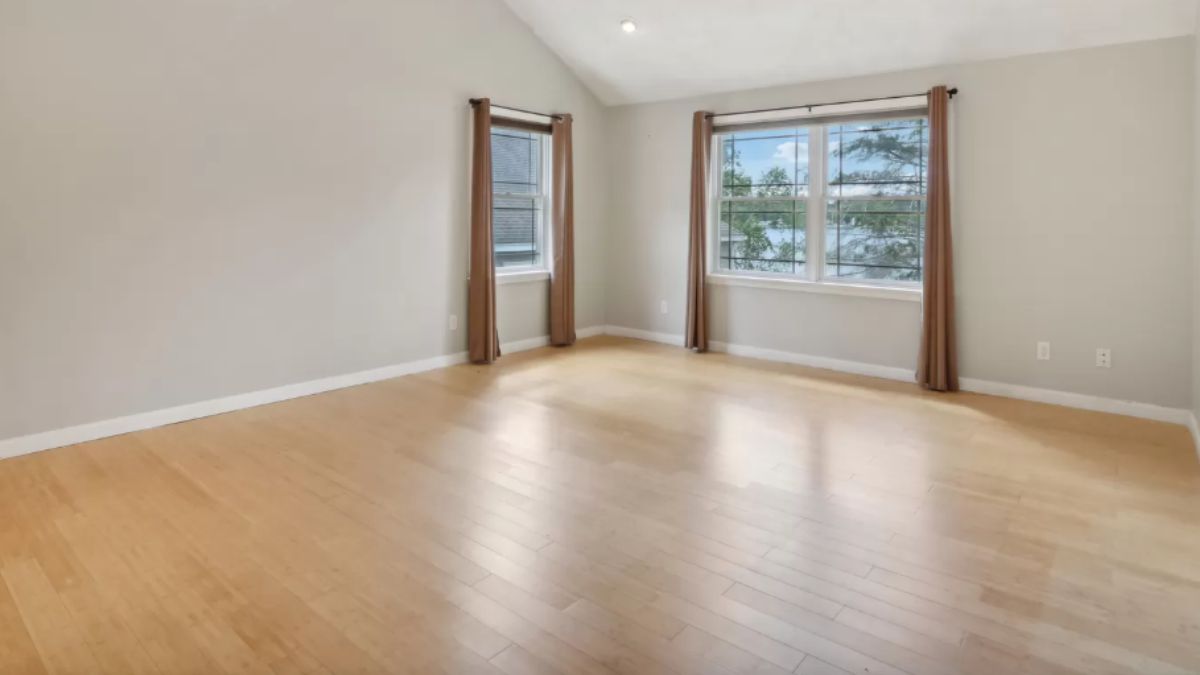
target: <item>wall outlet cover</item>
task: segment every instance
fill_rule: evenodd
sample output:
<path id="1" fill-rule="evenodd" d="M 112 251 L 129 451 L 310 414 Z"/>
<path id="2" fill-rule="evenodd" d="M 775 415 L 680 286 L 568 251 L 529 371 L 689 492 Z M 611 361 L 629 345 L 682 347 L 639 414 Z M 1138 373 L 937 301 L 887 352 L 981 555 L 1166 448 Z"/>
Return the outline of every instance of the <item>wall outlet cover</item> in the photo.
<path id="1" fill-rule="evenodd" d="M 1037 343 L 1036 355 L 1038 360 L 1050 360 L 1050 342 L 1042 341 Z"/>

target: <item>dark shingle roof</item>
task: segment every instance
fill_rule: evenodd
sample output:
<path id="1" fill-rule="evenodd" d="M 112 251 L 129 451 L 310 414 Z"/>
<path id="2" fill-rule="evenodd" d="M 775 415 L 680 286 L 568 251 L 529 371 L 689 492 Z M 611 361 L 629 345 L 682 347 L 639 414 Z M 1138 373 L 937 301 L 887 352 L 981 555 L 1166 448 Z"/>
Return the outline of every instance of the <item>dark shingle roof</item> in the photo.
<path id="1" fill-rule="evenodd" d="M 539 215 L 536 209 L 536 202 L 532 199 L 500 196 L 504 193 L 538 193 L 541 156 L 541 135 L 505 129 L 493 130 L 492 139 L 492 151 L 494 198 L 493 236 L 497 247 L 513 247 L 534 242 Z"/>

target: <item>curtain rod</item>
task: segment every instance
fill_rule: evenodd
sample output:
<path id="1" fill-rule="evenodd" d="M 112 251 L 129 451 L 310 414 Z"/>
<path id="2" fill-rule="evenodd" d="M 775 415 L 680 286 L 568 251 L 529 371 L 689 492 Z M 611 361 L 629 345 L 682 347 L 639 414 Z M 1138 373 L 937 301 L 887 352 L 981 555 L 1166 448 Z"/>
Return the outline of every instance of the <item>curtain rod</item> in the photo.
<path id="1" fill-rule="evenodd" d="M 733 112 L 721 113 L 710 113 L 705 116 L 710 119 L 720 117 L 785 111 L 789 110 L 808 109 L 819 107 L 890 100 L 927 95 L 926 91 L 925 93 L 892 96 L 871 98 L 825 103 L 812 104 Z M 949 88 L 947 94 L 952 98 L 958 92 L 958 88 Z"/>
<path id="2" fill-rule="evenodd" d="M 563 116 L 559 114 L 549 114 L 512 107 L 493 103 L 492 106 L 497 108 L 501 108 L 510 111 L 545 117 L 558 120 L 563 119 Z M 468 100 L 471 106 L 476 106 L 484 99 L 472 98 Z"/>

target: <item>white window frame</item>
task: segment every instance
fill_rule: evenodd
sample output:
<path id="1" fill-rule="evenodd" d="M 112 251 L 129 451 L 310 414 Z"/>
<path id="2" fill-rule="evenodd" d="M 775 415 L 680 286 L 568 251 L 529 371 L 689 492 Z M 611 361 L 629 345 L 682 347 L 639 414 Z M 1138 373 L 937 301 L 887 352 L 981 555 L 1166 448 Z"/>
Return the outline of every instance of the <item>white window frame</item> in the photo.
<path id="1" fill-rule="evenodd" d="M 539 264 L 518 266 L 495 266 L 496 280 L 498 284 L 504 284 L 540 281 L 549 279 L 552 262 L 552 234 L 550 226 L 550 215 L 552 188 L 552 135 L 547 133 L 532 132 L 541 135 L 539 166 L 539 175 L 540 192 L 533 193 L 493 192 L 493 198 L 510 197 L 533 200 L 538 205 L 539 221 L 536 226 L 537 246 L 541 253 Z M 493 125 L 492 132 L 498 127 L 503 129 L 503 125 Z M 495 257 L 494 244 L 492 253 Z M 495 207 L 493 203 L 493 219 Z"/>
<path id="2" fill-rule="evenodd" d="M 770 119 L 747 119 L 746 122 L 772 122 L 771 128 L 785 129 L 808 128 L 809 153 L 808 164 L 810 177 L 807 196 L 772 197 L 772 201 L 805 201 L 807 205 L 805 229 L 806 240 L 805 269 L 803 275 L 777 272 L 728 270 L 720 268 L 720 212 L 722 199 L 724 166 L 723 140 L 731 133 L 714 133 L 709 189 L 710 195 L 707 218 L 710 247 L 708 282 L 722 285 L 884 298 L 920 302 L 922 298 L 922 281 L 856 280 L 825 276 L 827 189 L 828 177 L 825 170 L 830 126 L 841 124 L 836 118 L 807 120 L 793 117 L 779 120 L 777 128 Z M 927 112 L 914 110 L 911 119 L 927 118 Z M 918 97 L 921 105 L 925 105 L 925 97 Z M 888 119 L 906 119 L 892 115 Z M 924 203 L 928 194 L 919 197 Z"/>

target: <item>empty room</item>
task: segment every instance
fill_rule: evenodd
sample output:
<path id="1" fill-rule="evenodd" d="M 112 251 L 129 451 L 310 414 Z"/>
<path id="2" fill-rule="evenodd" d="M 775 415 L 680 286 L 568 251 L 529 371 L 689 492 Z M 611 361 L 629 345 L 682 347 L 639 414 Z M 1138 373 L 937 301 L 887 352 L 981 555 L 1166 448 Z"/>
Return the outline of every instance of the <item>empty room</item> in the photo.
<path id="1" fill-rule="evenodd" d="M 1193 675 L 1200 672 L 1200 61 L 1195 0 L 0 0 L 0 675 L 238 674 Z"/>

